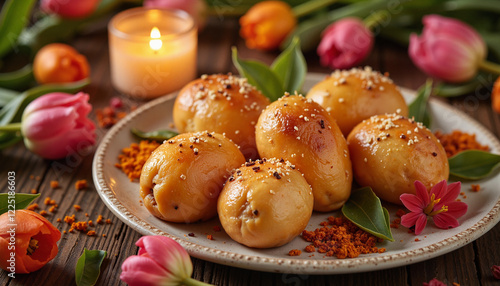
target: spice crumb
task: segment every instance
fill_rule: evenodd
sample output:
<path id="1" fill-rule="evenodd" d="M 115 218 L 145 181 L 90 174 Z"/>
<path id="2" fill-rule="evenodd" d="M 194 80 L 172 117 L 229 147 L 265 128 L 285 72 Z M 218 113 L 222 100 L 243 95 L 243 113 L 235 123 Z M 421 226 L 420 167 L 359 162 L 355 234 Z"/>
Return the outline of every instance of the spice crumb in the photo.
<path id="1" fill-rule="evenodd" d="M 107 224 L 111 224 L 112 222 L 110 219 L 106 219 L 105 222 Z"/>
<path id="2" fill-rule="evenodd" d="M 102 224 L 103 223 L 103 219 L 102 215 L 98 215 L 98 219 L 97 217 L 96 221 L 98 224 Z"/>
<path id="3" fill-rule="evenodd" d="M 57 220 L 56 221 L 60 223 L 61 222 L 62 222 L 61 218 L 57 218 Z"/>
<path id="4" fill-rule="evenodd" d="M 291 250 L 290 250 L 288 254 L 290 255 L 288 256 L 297 256 L 301 255 L 301 250 L 295 249 Z"/>
<path id="5" fill-rule="evenodd" d="M 56 180 L 52 180 L 50 183 L 50 187 L 53 189 L 59 188 L 59 182 Z"/>
<path id="6" fill-rule="evenodd" d="M 78 190 L 82 190 L 88 188 L 88 185 L 87 180 L 83 179 L 81 180 L 76 181 L 75 185 L 75 189 Z"/>
<path id="7" fill-rule="evenodd" d="M 207 235 L 207 239 L 211 240 L 215 240 L 214 239 L 212 235 Z"/>
<path id="8" fill-rule="evenodd" d="M 95 236 L 96 235 L 96 231 L 92 230 L 91 230 L 87 232 L 87 236 Z"/>
<path id="9" fill-rule="evenodd" d="M 76 211 L 80 211 L 81 210 L 81 206 L 79 205 L 74 205 L 73 207 Z"/>
<path id="10" fill-rule="evenodd" d="M 30 205 L 25 209 L 32 211 L 33 211 L 39 208 L 39 205 L 36 203 Z"/>
<path id="11" fill-rule="evenodd" d="M 39 215 L 46 216 L 48 214 L 45 210 L 41 210 L 39 213 L 41 214 Z"/>
<path id="12" fill-rule="evenodd" d="M 213 229 L 215 232 L 220 232 L 221 231 L 221 227 L 219 226 L 214 226 Z"/>
<path id="13" fill-rule="evenodd" d="M 479 192 L 481 190 L 481 186 L 478 184 L 472 184 L 471 187 L 471 191 L 474 192 Z"/>
<path id="14" fill-rule="evenodd" d="M 31 194 L 37 194 L 37 190 L 35 189 L 31 189 L 30 193 L 31 191 Z"/>

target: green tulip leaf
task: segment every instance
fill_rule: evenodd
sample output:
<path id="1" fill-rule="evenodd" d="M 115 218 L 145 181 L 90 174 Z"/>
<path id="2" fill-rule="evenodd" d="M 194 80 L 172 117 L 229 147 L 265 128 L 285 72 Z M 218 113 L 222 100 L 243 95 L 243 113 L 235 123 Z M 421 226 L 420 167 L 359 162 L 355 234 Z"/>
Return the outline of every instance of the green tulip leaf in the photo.
<path id="1" fill-rule="evenodd" d="M 24 28 L 28 25 L 32 9 L 37 1 L 33 0 L 25 0 L 21 1 L 17 0 L 7 0 L 3 5 L 0 14 L 0 40 L 0 58 L 4 56 L 12 50 L 16 45 L 17 40 Z"/>
<path id="2" fill-rule="evenodd" d="M 471 180 L 477 180 L 482 179 L 492 174 L 494 170 L 500 166 L 500 155 L 490 153 L 485 151 L 475 150 L 467 150 L 459 153 L 448 159 L 449 163 L 450 175 L 452 175 L 459 178 Z"/>
<path id="3" fill-rule="evenodd" d="M 59 84 L 47 84 L 34 87 L 22 93 L 18 96 L 5 105 L 0 111 L 0 126 L 15 122 L 20 122 L 21 120 L 22 114 L 25 108 L 30 102 L 39 97 L 48 93 L 55 92 L 62 92 L 73 93 L 78 91 L 90 83 L 90 79 L 85 79 L 80 81 L 71 83 Z"/>
<path id="4" fill-rule="evenodd" d="M 237 49 L 233 46 L 232 53 L 232 60 L 234 64 L 241 76 L 247 78 L 248 82 L 259 90 L 267 97 L 272 101 L 274 101 L 283 96 L 284 92 L 283 86 L 279 78 L 274 71 L 272 71 L 269 67 L 262 63 L 257 61 L 247 60 L 243 60 L 239 59 L 237 53 Z"/>
<path id="5" fill-rule="evenodd" d="M 174 131 L 168 130 L 161 130 L 149 132 L 144 132 L 139 130 L 135 128 L 131 128 L 131 133 L 141 139 L 146 140 L 162 141 L 167 140 L 178 135 L 178 133 Z"/>
<path id="6" fill-rule="evenodd" d="M 9 195 L 9 193 L 2 193 L 0 196 L 0 215 L 9 211 L 9 210 L 13 210 L 24 209 L 31 204 L 31 202 L 40 196 L 40 194 L 33 194 L 15 193 L 14 196 Z M 10 185 L 5 188 L 9 189 L 9 186 L 14 186 L 15 191 L 15 185 Z M 14 182 L 13 180 L 8 182 Z"/>
<path id="7" fill-rule="evenodd" d="M 431 123 L 431 118 L 427 106 L 429 98 L 432 92 L 432 80 L 428 79 L 425 85 L 420 88 L 417 93 L 417 97 L 414 100 L 409 106 L 409 114 L 410 118 L 413 117 L 415 121 L 420 122 L 424 125 L 429 128 Z"/>
<path id="8" fill-rule="evenodd" d="M 271 65 L 271 69 L 278 77 L 282 83 L 283 90 L 293 94 L 295 91 L 300 92 L 304 82 L 307 71 L 307 66 L 306 61 L 304 57 L 300 48 L 300 40 L 297 38 L 295 38 L 291 45 L 280 54 Z"/>
<path id="9" fill-rule="evenodd" d="M 24 89 L 32 83 L 34 82 L 33 69 L 31 64 L 28 64 L 23 67 L 15 71 L 4 73 L 0 73 L 0 87 L 10 89 Z"/>
<path id="10" fill-rule="evenodd" d="M 0 107 L 2 107 L 9 103 L 12 100 L 21 94 L 21 93 L 16 91 L 0 87 Z"/>
<path id="11" fill-rule="evenodd" d="M 387 210 L 382 207 L 380 199 L 376 196 L 370 187 L 365 187 L 353 191 L 349 199 L 342 208 L 342 212 L 344 216 L 360 228 L 369 233 L 377 237 L 394 242 L 389 224 L 389 215 Z"/>
<path id="12" fill-rule="evenodd" d="M 77 286 L 90 286 L 95 285 L 100 274 L 100 269 L 103 262 L 108 252 L 101 250 L 92 250 L 84 249 L 83 253 L 78 260 L 75 270 L 75 277 Z"/>

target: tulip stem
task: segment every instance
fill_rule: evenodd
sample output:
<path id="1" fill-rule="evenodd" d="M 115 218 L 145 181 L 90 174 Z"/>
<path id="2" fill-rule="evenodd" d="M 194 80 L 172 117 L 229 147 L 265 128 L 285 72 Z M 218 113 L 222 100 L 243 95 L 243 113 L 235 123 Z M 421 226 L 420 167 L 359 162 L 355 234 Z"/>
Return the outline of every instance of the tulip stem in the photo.
<path id="1" fill-rule="evenodd" d="M 313 0 L 311 1 L 307 1 L 292 8 L 293 14 L 298 18 L 309 14 L 322 8 L 326 7 L 331 4 L 338 2 L 338 0 Z"/>
<path id="2" fill-rule="evenodd" d="M 18 123 L 11 123 L 7 125 L 0 126 L 0 131 L 9 132 L 17 132 L 21 130 L 21 122 L 16 122 Z"/>
<path id="3" fill-rule="evenodd" d="M 208 284 L 194 279 L 189 277 L 182 281 L 180 285 L 193 286 L 205 286 L 209 285 L 213 286 L 212 284 Z"/>
<path id="4" fill-rule="evenodd" d="M 372 13 L 363 20 L 365 27 L 371 31 L 381 23 L 382 22 L 387 20 L 384 20 L 384 16 L 386 16 L 387 11 L 383 10 L 379 11 L 377 11 Z"/>
<path id="5" fill-rule="evenodd" d="M 483 61 L 479 64 L 479 68 L 480 68 L 485 71 L 496 74 L 500 75 L 500 66 L 499 64 L 487 61 Z"/>

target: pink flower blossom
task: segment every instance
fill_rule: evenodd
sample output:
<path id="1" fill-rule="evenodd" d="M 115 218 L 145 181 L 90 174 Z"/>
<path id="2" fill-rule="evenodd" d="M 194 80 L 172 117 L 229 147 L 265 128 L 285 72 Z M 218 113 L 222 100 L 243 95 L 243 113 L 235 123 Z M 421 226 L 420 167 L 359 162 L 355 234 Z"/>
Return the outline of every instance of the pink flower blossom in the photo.
<path id="1" fill-rule="evenodd" d="M 491 270 L 493 274 L 493 275 L 495 278 L 500 280 L 500 266 L 494 265 L 491 268 Z"/>
<path id="2" fill-rule="evenodd" d="M 208 15 L 208 6 L 205 0 L 144 0 L 143 6 L 150 8 L 156 8 L 177 9 L 182 10 L 186 12 L 192 16 L 199 30 L 201 30 L 205 26 Z"/>
<path id="3" fill-rule="evenodd" d="M 334 69 L 344 69 L 352 67 L 363 61 L 372 49 L 374 40 L 373 34 L 371 32 L 363 23 L 360 19 L 354 18 L 343 18 L 328 26 L 323 33 L 321 42 L 318 47 L 317 52 L 320 57 L 320 61 L 323 66 L 328 66 Z"/>
<path id="4" fill-rule="evenodd" d="M 433 279 L 428 282 L 429 283 L 425 282 L 424 281 L 423 286 L 446 286 L 448 285 L 442 282 L 436 278 Z"/>
<path id="5" fill-rule="evenodd" d="M 456 201 L 461 189 L 461 183 L 457 182 L 447 185 L 446 179 L 432 187 L 429 193 L 423 183 L 417 180 L 414 183 L 416 191 L 416 195 L 410 194 L 401 194 L 400 199 L 410 212 L 401 217 L 401 225 L 408 227 L 415 227 L 415 235 L 420 234 L 427 224 L 427 218 L 432 217 L 435 225 L 440 228 L 445 229 L 456 227 L 459 225 L 457 219 L 466 213 L 468 208 L 467 203 Z"/>
<path id="6" fill-rule="evenodd" d="M 56 14 L 64 18 L 83 18 L 88 16 L 93 13 L 99 4 L 100 0 L 41 0 L 40 6 L 42 10 L 48 13 Z"/>
<path id="7" fill-rule="evenodd" d="M 410 35 L 409 50 L 409 54 L 414 63 L 425 72 L 430 75 L 451 82 L 462 82 L 471 79 L 477 72 L 480 65 L 486 58 L 487 48 L 485 43 L 479 34 L 470 26 L 465 23 L 458 20 L 437 15 L 428 15 L 423 18 L 424 29 L 420 37 L 415 34 Z"/>
<path id="8" fill-rule="evenodd" d="M 95 124 L 87 117 L 93 107 L 88 103 L 89 95 L 81 92 L 75 95 L 58 92 L 54 92 L 42 96 L 32 101 L 25 109 L 23 113 L 21 127 L 21 134 L 23 135 L 25 145 L 28 149 L 42 157 L 48 159 L 58 159 L 62 158 L 91 146 L 95 143 Z"/>
<path id="9" fill-rule="evenodd" d="M 172 239 L 162 236 L 142 236 L 135 244 L 140 247 L 138 254 L 127 258 L 122 265 L 122 272 L 119 278 L 131 286 L 182 285 L 209 285 L 190 278 L 193 271 L 192 263 L 188 254 L 184 248 Z"/>

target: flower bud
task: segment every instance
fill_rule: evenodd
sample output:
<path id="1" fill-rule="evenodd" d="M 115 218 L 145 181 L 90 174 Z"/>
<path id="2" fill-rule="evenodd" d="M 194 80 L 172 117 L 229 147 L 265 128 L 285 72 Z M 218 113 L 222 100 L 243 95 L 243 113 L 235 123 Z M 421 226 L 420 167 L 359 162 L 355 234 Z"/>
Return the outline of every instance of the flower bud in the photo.
<path id="1" fill-rule="evenodd" d="M 40 6 L 42 10 L 48 13 L 52 14 L 56 14 L 64 18 L 83 18 L 88 16 L 94 12 L 100 1 L 101 0 L 41 0 Z"/>
<path id="2" fill-rule="evenodd" d="M 246 14 L 240 18 L 240 23 L 241 27 L 240 34 L 246 41 L 246 46 L 252 49 L 269 50 L 277 49 L 281 43 L 295 27 L 297 23 L 297 20 L 290 6 L 286 3 L 282 1 L 263 1 L 256 4 L 249 9 Z"/>
<path id="3" fill-rule="evenodd" d="M 42 96 L 32 101 L 25 109 L 23 113 L 21 127 L 21 132 L 24 138 L 25 146 L 34 153 L 46 159 L 60 159 L 89 147 L 95 143 L 95 124 L 87 117 L 93 107 L 88 103 L 89 95 L 81 92 L 75 95 L 57 92 L 53 92 Z"/>
<path id="4" fill-rule="evenodd" d="M 466 81 L 474 77 L 481 63 L 485 60 L 487 51 L 486 45 L 480 35 L 469 25 L 456 19 L 448 18 L 437 15 L 428 15 L 423 18 L 424 29 L 421 35 L 412 34 L 410 37 L 409 48 L 409 54 L 415 65 L 430 75 L 451 82 L 461 82 Z"/>
<path id="5" fill-rule="evenodd" d="M 325 29 L 322 35 L 322 39 L 318 47 L 317 52 L 320 57 L 320 61 L 323 66 L 328 66 L 333 69 L 345 69 L 353 67 L 363 61 L 370 52 L 373 46 L 374 38 L 370 30 L 366 28 L 362 21 L 356 18 L 345 18 L 335 22 Z"/>

